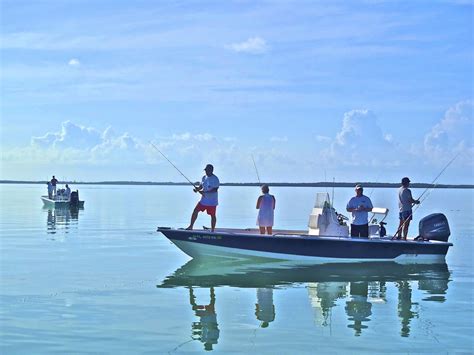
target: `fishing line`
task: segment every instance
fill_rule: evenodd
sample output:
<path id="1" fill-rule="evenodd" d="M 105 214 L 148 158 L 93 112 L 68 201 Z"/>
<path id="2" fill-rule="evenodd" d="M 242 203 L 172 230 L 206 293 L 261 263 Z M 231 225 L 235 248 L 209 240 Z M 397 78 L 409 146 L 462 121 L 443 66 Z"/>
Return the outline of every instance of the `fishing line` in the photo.
<path id="1" fill-rule="evenodd" d="M 196 188 L 196 185 L 192 182 L 182 173 L 180 169 L 167 158 L 165 154 L 160 151 L 152 142 L 150 142 L 151 146 L 155 148 L 172 166 L 193 186 L 193 188 Z"/>

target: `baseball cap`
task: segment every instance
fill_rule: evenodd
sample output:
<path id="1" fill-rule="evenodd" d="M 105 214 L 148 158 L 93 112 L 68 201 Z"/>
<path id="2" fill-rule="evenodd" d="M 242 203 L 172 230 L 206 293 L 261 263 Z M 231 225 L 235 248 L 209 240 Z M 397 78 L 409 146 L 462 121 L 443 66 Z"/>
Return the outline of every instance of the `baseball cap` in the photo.
<path id="1" fill-rule="evenodd" d="M 402 178 L 401 183 L 403 184 L 411 182 L 409 181 L 411 180 L 407 177 L 403 177 L 405 178 Z"/>
<path id="2" fill-rule="evenodd" d="M 362 185 L 358 184 L 355 186 L 355 190 L 363 189 Z"/>
<path id="3" fill-rule="evenodd" d="M 209 170 L 213 171 L 214 168 L 213 165 L 209 164 L 208 163 L 204 169 L 205 170 Z"/>

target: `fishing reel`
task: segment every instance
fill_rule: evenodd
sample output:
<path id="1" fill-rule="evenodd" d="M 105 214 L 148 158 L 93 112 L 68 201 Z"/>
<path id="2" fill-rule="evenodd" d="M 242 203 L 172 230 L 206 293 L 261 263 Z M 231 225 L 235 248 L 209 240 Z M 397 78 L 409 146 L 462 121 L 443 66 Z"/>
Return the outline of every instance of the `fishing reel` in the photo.
<path id="1" fill-rule="evenodd" d="M 342 214 L 336 212 L 337 220 L 340 226 L 341 225 L 345 225 L 345 221 L 349 220 L 349 218 Z"/>

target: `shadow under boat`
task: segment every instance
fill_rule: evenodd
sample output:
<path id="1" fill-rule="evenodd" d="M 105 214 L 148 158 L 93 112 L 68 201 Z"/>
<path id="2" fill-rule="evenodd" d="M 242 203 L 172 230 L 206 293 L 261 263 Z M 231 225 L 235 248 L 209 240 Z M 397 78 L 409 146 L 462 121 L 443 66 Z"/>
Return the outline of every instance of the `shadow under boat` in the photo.
<path id="1" fill-rule="evenodd" d="M 450 272 L 446 263 L 434 264 L 400 264 L 393 262 L 344 263 L 332 263 L 306 266 L 296 265 L 286 262 L 263 262 L 248 260 L 207 259 L 207 260 L 192 259 L 163 280 L 157 287 L 162 288 L 185 287 L 208 287 L 227 286 L 243 288 L 252 288 L 282 286 L 301 283 L 322 282 L 383 281 L 387 282 L 406 281 L 419 281 L 423 284 L 429 285 L 429 289 L 434 292 L 446 290 L 450 276 Z"/>

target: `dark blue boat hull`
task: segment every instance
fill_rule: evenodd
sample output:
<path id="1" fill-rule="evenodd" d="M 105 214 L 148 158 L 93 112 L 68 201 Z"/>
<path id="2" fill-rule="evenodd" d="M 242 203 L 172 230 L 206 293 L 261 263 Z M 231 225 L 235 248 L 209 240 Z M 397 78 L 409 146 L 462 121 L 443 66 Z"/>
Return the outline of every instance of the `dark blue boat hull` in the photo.
<path id="1" fill-rule="evenodd" d="M 386 261 L 443 262 L 446 254 L 451 243 L 426 241 L 404 241 L 385 239 L 346 238 L 334 237 L 325 237 L 302 235 L 284 235 L 264 236 L 256 234 L 227 232 L 200 230 L 192 231 L 163 228 L 157 230 L 162 233 L 188 255 L 194 258 L 213 257 L 258 257 L 281 260 L 320 261 Z"/>

